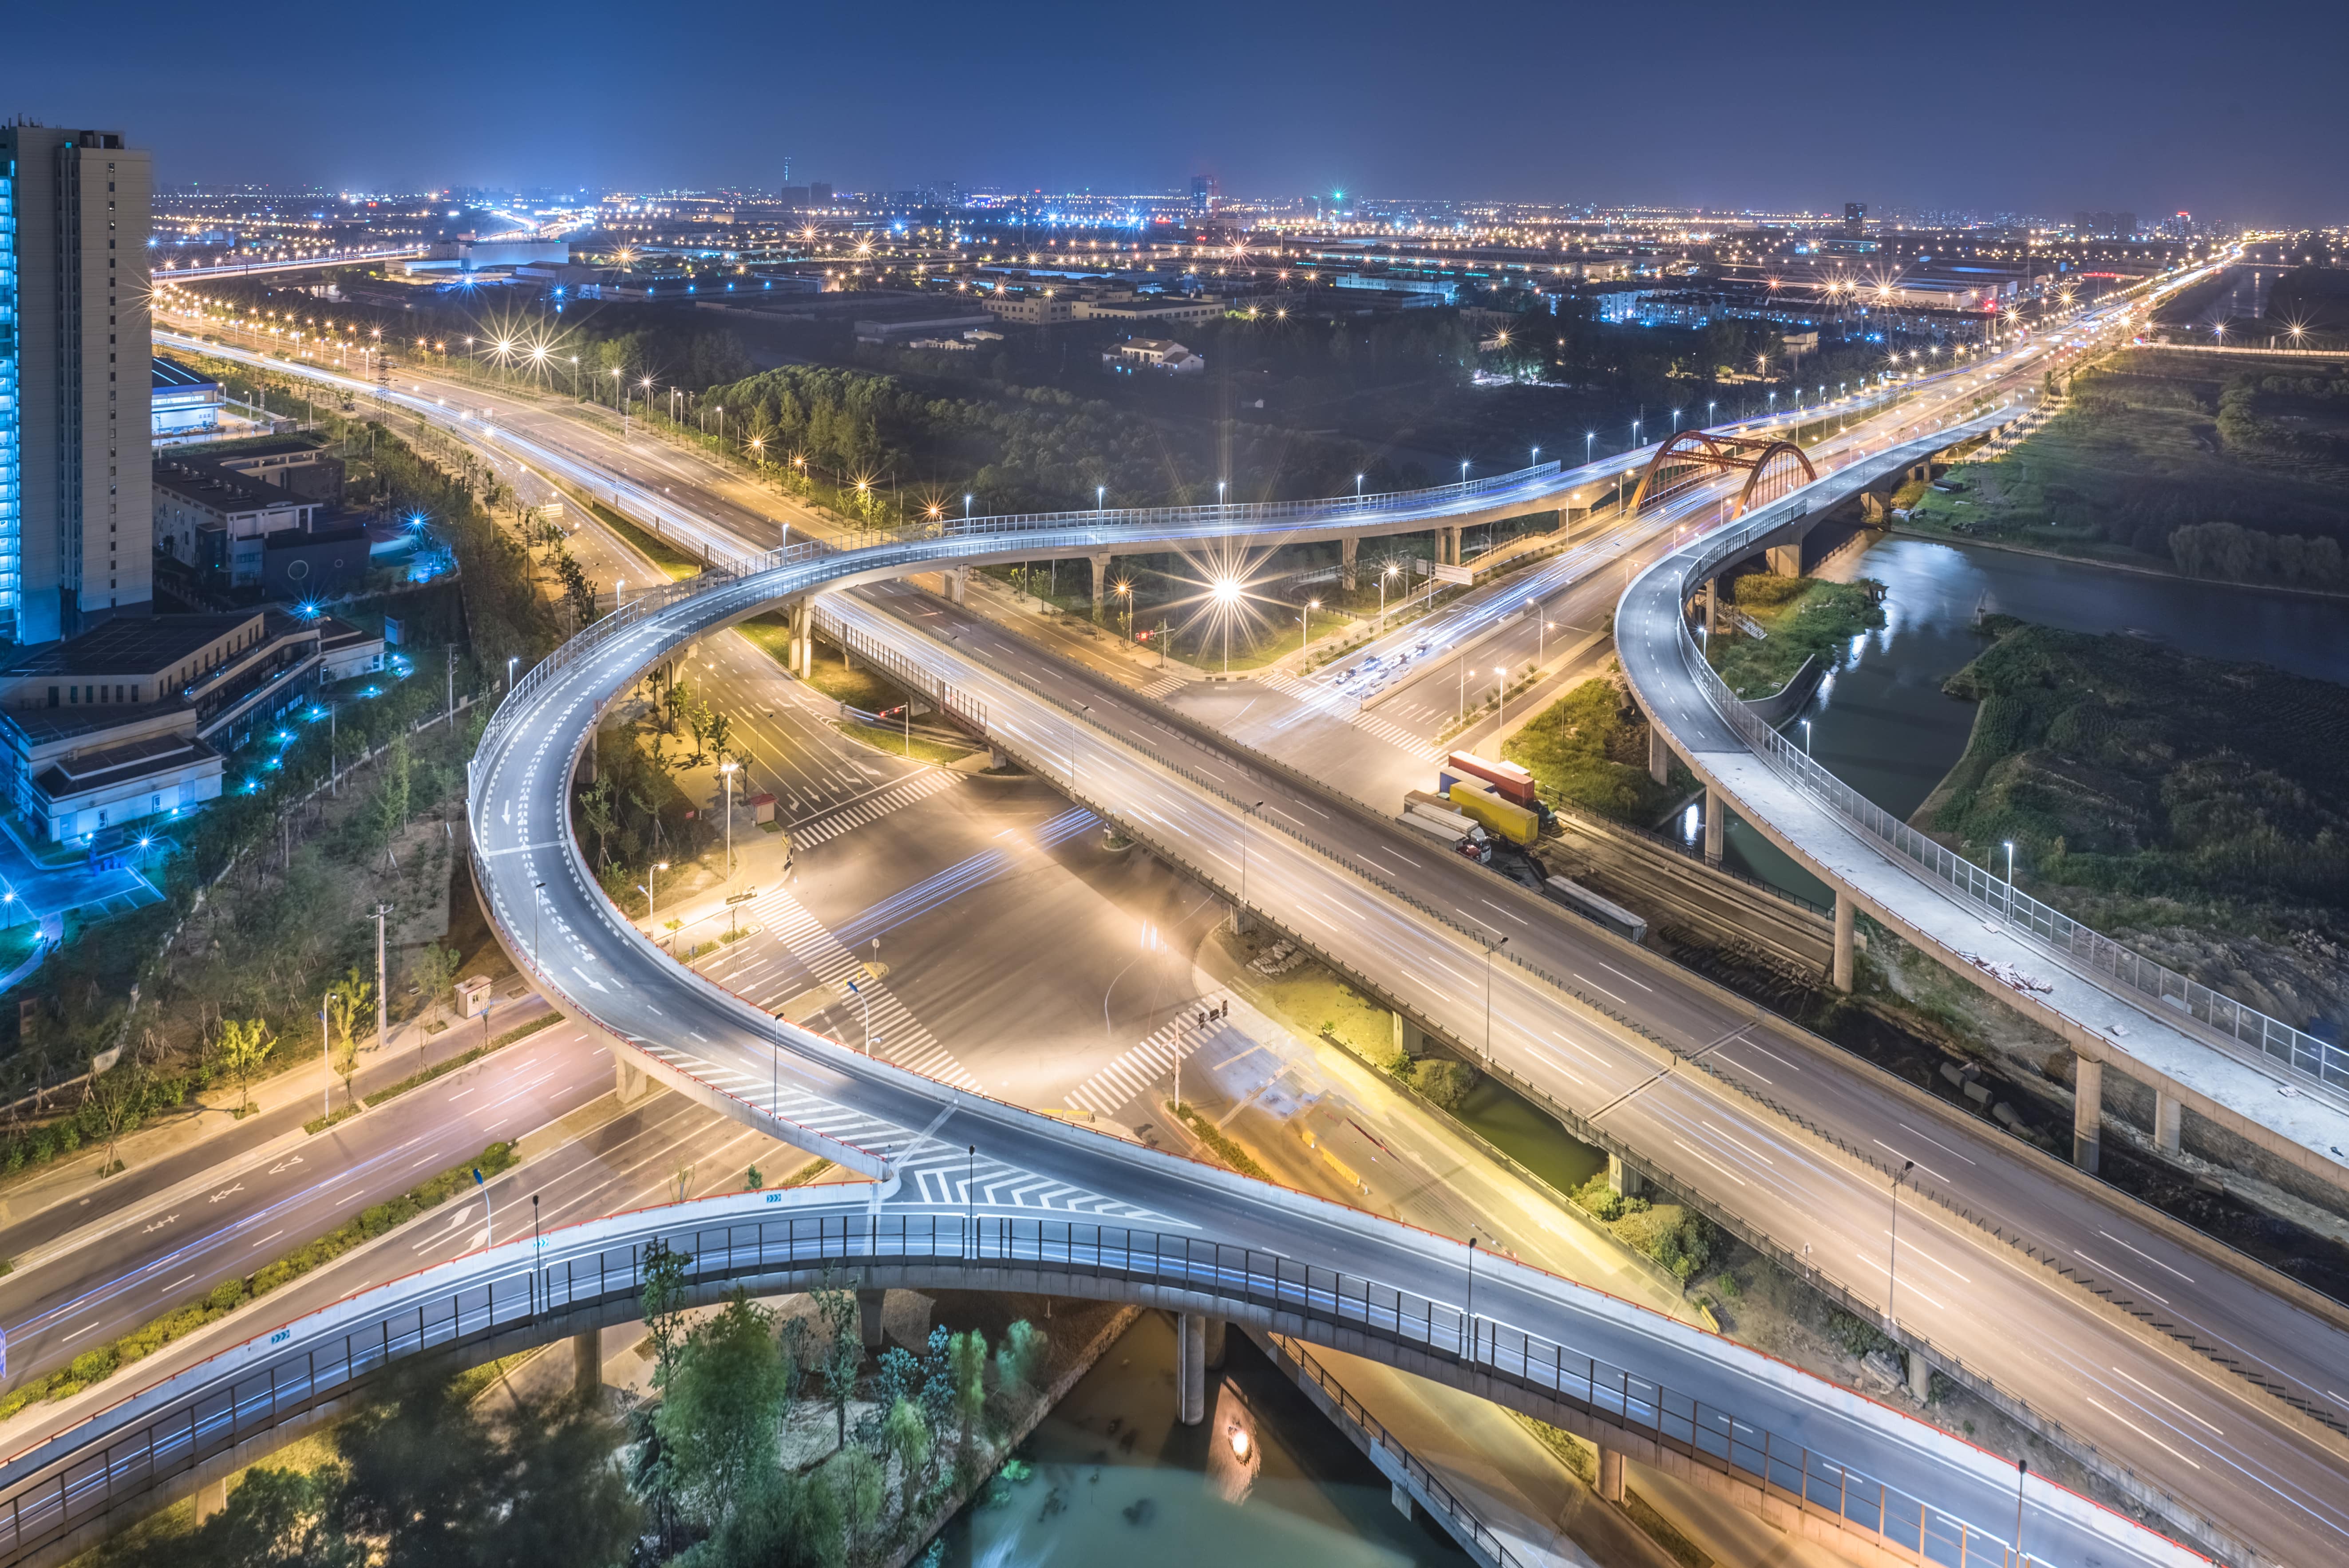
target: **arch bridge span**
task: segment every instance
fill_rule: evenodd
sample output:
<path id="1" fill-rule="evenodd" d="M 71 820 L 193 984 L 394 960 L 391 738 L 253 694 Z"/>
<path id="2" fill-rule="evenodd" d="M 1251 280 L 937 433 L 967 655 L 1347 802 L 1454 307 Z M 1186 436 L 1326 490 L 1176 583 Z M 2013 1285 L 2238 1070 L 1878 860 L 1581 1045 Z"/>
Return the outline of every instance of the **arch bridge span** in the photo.
<path id="1" fill-rule="evenodd" d="M 1733 520 L 1815 481 L 1819 477 L 1811 460 L 1799 446 L 1784 439 L 1752 438 L 1691 428 L 1680 431 L 1660 445 L 1643 469 L 1629 509 L 1631 516 L 1687 492 L 1720 473 L 1744 471 L 1747 477 L 1725 517 Z"/>

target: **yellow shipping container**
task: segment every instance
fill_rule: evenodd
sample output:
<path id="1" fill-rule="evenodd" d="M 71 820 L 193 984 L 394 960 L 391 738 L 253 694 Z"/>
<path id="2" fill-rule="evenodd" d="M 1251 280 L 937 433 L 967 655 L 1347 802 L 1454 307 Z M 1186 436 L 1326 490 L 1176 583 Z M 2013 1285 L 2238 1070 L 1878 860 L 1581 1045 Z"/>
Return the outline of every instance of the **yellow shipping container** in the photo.
<path id="1" fill-rule="evenodd" d="M 1534 813 L 1463 781 L 1454 783 L 1449 798 L 1454 807 L 1493 833 L 1522 846 L 1530 846 L 1538 840 L 1539 821 Z"/>

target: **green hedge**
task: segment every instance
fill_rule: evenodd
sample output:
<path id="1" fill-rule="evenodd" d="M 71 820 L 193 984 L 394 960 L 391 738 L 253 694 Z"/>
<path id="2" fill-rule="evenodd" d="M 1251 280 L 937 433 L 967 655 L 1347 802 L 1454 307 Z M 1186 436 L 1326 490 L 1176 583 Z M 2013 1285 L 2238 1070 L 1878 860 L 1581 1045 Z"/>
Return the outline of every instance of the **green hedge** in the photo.
<path id="1" fill-rule="evenodd" d="M 56 1402 L 76 1394 L 260 1296 L 329 1262 L 443 1202 L 469 1184 L 477 1165 L 485 1175 L 503 1171 L 519 1162 L 511 1142 L 491 1143 L 477 1159 L 453 1166 L 394 1199 L 368 1208 L 331 1233 L 240 1279 L 223 1281 L 201 1301 L 168 1314 L 111 1341 L 81 1353 L 66 1367 L 20 1387 L 0 1401 L 0 1420 L 8 1419 L 36 1401 Z"/>

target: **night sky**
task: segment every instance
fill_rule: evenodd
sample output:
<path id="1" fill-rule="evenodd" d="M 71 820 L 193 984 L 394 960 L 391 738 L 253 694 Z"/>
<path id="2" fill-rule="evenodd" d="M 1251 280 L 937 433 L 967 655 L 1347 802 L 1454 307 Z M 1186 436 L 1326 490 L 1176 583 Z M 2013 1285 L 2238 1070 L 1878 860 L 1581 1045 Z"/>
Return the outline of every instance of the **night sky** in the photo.
<path id="1" fill-rule="evenodd" d="M 400 190 L 443 186 L 768 187 L 816 178 L 851 190 L 942 183 L 1130 191 L 1173 189 L 1208 172 L 1238 195 L 1290 195 L 1338 188 L 1377 195 L 1723 206 L 1965 208 L 2065 215 L 2079 208 L 2323 224 L 2349 217 L 2349 2 L 2304 0 L 2238 7 L 2157 0 L 2136 4 L 1433 5 L 1195 3 L 1177 5 L 938 4 L 481 6 L 36 5 L 0 10 L 0 114 L 122 129 L 157 153 L 158 178 Z"/>

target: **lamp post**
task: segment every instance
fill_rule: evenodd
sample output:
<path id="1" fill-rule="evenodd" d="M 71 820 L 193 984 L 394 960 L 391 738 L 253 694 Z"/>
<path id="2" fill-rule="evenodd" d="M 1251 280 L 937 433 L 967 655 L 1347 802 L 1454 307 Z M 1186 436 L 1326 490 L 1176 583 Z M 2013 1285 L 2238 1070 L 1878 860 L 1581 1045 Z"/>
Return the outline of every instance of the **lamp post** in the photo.
<path id="1" fill-rule="evenodd" d="M 1506 666 L 1495 666 L 1494 670 L 1496 679 L 1496 730 L 1506 725 Z"/>
<path id="2" fill-rule="evenodd" d="M 1300 622 L 1303 627 L 1300 643 L 1300 657 L 1309 644 L 1309 617 L 1312 611 L 1319 607 L 1318 599 L 1307 601 L 1300 617 Z"/>
<path id="3" fill-rule="evenodd" d="M 1510 939 L 1506 934 L 1496 939 L 1485 939 L 1485 1052 L 1488 1068 L 1492 1062 L 1492 1011 L 1491 966 L 1493 955 Z"/>
<path id="4" fill-rule="evenodd" d="M 649 865 L 647 888 L 648 902 L 648 922 L 653 927 L 655 940 L 658 941 L 658 926 L 657 917 L 657 874 L 658 871 L 668 869 L 670 862 L 659 861 Z"/>
<path id="5" fill-rule="evenodd" d="M 730 886 L 733 870 L 731 851 L 731 828 L 732 817 L 731 798 L 737 765 L 733 760 L 728 759 L 719 765 L 724 795 L 726 869 L 724 881 L 726 885 Z M 733 923 L 730 919 L 730 933 L 733 928 Z M 730 900 L 730 911 L 733 908 Z"/>
<path id="6" fill-rule="evenodd" d="M 1897 1222 L 1899 1211 L 1899 1188 L 1916 1163 L 1912 1159 L 1905 1162 L 1902 1171 L 1892 1179 L 1891 1189 L 1892 1208 L 1889 1259 L 1888 1270 L 1888 1320 L 1897 1326 L 1897 1251 L 1898 1240 Z"/>
<path id="7" fill-rule="evenodd" d="M 1478 1332 L 1473 1308 L 1474 1275 L 1474 1265 L 1477 1246 L 1477 1239 L 1472 1235 L 1467 1243 L 1466 1286 L 1464 1305 L 1464 1315 L 1467 1321 L 1472 1338 L 1470 1352 L 1472 1362 L 1481 1336 Z"/>
<path id="8" fill-rule="evenodd" d="M 1812 721 L 1806 717 L 1799 720 L 1802 727 L 1804 737 L 1804 749 L 1806 757 L 1811 754 L 1811 741 Z"/>
<path id="9" fill-rule="evenodd" d="M 1383 633 L 1386 612 L 1386 597 L 1388 579 L 1397 574 L 1398 567 L 1390 562 L 1380 573 L 1379 585 L 1381 600 L 1380 621 L 1380 630 Z"/>
<path id="10" fill-rule="evenodd" d="M 2003 847 L 2006 852 L 2006 913 L 2011 920 L 2013 913 L 2014 888 L 2014 841 L 2003 841 Z"/>
<path id="11" fill-rule="evenodd" d="M 332 994 L 331 989 L 322 995 L 321 1018 L 322 1066 L 325 1071 L 322 1085 L 322 1117 L 331 1117 L 331 1099 L 332 1066 L 328 1037 L 328 1010 Z"/>
<path id="12" fill-rule="evenodd" d="M 543 891 L 545 885 L 543 881 L 533 882 L 533 933 L 532 949 L 533 970 L 540 970 L 540 942 L 541 916 L 543 909 Z"/>

